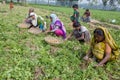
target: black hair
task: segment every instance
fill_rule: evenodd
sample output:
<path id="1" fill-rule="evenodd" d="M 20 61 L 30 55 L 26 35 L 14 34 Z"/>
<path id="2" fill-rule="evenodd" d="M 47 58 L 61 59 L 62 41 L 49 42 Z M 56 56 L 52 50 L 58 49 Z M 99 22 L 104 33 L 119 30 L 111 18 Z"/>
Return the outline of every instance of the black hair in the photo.
<path id="1" fill-rule="evenodd" d="M 82 25 L 78 22 L 74 22 L 73 25 L 73 27 L 77 28 L 75 27 L 80 27 Z"/>
<path id="2" fill-rule="evenodd" d="M 89 11 L 89 9 L 86 9 L 86 11 Z"/>
<path id="3" fill-rule="evenodd" d="M 49 18 L 46 14 L 46 18 L 48 19 Z"/>
<path id="4" fill-rule="evenodd" d="M 78 4 L 75 4 L 71 7 L 73 8 L 77 8 L 78 10 Z"/>
<path id="5" fill-rule="evenodd" d="M 94 35 L 95 33 L 100 36 L 104 36 L 104 33 L 102 29 L 98 28 L 94 30 Z"/>

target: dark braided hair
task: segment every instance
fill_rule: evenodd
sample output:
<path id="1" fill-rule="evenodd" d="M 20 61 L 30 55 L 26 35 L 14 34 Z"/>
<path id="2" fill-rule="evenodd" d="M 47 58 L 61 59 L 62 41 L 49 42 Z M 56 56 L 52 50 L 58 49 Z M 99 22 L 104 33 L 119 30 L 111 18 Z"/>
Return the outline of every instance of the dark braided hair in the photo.
<path id="1" fill-rule="evenodd" d="M 77 8 L 78 10 L 78 4 L 75 4 L 71 7 L 73 8 Z"/>
<path id="2" fill-rule="evenodd" d="M 77 28 L 75 27 L 80 27 L 82 25 L 78 22 L 74 22 L 73 25 L 73 27 Z"/>

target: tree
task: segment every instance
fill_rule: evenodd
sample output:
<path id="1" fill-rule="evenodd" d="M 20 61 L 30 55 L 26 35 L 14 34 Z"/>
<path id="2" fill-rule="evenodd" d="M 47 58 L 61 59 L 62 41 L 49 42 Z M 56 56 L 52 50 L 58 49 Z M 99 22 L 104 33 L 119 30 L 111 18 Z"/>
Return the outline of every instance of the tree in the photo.
<path id="1" fill-rule="evenodd" d="M 73 0 L 69 0 L 69 5 L 71 8 Z"/>
<path id="2" fill-rule="evenodd" d="M 73 1 L 79 1 L 77 0 L 69 0 L 69 6 L 71 7 L 73 5 Z M 83 0 L 79 0 L 81 1 Z"/>
<path id="3" fill-rule="evenodd" d="M 19 1 L 21 0 L 17 0 L 17 3 L 21 2 Z"/>
<path id="4" fill-rule="evenodd" d="M 117 0 L 110 0 L 109 3 L 111 6 L 115 6 L 115 1 Z"/>
<path id="5" fill-rule="evenodd" d="M 21 0 L 22 5 L 24 5 L 25 6 L 27 2 L 27 0 Z"/>
<path id="6" fill-rule="evenodd" d="M 112 8 L 112 9 L 116 9 L 117 8 L 117 4 L 118 5 L 120 0 L 110 0 L 109 3 Z M 117 2 L 118 4 L 115 3 Z"/>
<path id="7" fill-rule="evenodd" d="M 98 0 L 92 0 L 93 3 L 97 4 Z"/>
<path id="8" fill-rule="evenodd" d="M 48 1 L 48 7 L 49 5 L 49 0 Z"/>
<path id="9" fill-rule="evenodd" d="M 110 0 L 102 0 L 104 8 L 107 4 L 107 2 Z"/>
<path id="10" fill-rule="evenodd" d="M 117 0 L 118 4 L 120 4 L 120 0 Z"/>

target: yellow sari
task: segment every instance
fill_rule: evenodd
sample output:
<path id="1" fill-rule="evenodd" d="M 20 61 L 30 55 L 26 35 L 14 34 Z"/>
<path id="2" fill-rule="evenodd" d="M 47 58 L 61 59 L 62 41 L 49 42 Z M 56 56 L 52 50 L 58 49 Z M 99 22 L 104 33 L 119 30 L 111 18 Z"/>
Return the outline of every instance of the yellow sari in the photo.
<path id="1" fill-rule="evenodd" d="M 106 28 L 102 27 L 97 28 L 103 30 L 105 37 L 105 41 L 103 42 L 96 43 L 94 37 L 93 37 L 91 42 L 92 52 L 94 56 L 98 59 L 100 59 L 100 60 L 104 58 L 105 52 L 105 43 L 107 43 L 109 44 L 112 49 L 112 51 L 111 55 L 110 60 L 114 60 L 117 59 L 120 53 L 119 48 L 116 44 L 112 37 Z"/>

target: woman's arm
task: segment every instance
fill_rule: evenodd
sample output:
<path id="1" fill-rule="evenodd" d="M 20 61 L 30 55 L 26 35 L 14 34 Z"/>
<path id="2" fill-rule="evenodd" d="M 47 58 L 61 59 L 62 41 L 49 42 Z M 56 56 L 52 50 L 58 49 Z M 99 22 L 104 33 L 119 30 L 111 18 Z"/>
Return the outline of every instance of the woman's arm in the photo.
<path id="1" fill-rule="evenodd" d="M 50 30 L 49 28 L 46 32 L 45 30 L 45 34 L 49 33 L 50 31 Z"/>
<path id="2" fill-rule="evenodd" d="M 89 61 L 89 57 L 92 53 L 92 49 L 90 48 L 87 53 L 85 57 L 83 59 L 87 61 L 88 59 Z"/>
<path id="3" fill-rule="evenodd" d="M 65 40 L 67 40 L 72 37 L 73 33 L 74 32 L 70 33 L 70 36 L 69 34 Z"/>
<path id="4" fill-rule="evenodd" d="M 55 27 L 52 31 L 51 29 L 51 32 L 55 32 L 58 28 L 59 30 L 59 26 L 55 25 Z"/>
<path id="5" fill-rule="evenodd" d="M 82 33 L 81 37 L 77 38 L 77 40 L 83 40 L 85 35 L 85 33 Z"/>
<path id="6" fill-rule="evenodd" d="M 112 50 L 108 43 L 106 43 L 105 53 L 105 57 L 103 59 L 97 66 L 101 66 L 107 62 L 110 58 L 111 52 Z"/>

